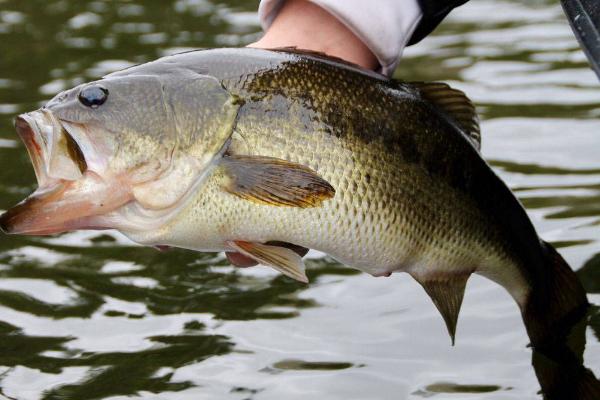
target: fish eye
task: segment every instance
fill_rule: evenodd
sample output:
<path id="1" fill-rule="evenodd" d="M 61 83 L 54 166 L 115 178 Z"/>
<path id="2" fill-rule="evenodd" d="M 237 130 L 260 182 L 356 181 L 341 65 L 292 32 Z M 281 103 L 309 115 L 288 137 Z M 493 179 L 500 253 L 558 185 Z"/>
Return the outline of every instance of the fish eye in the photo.
<path id="1" fill-rule="evenodd" d="M 91 108 L 96 108 L 105 103 L 107 99 L 109 93 L 107 89 L 100 85 L 96 84 L 96 85 L 87 86 L 81 90 L 78 97 L 80 102 L 84 105 Z"/>

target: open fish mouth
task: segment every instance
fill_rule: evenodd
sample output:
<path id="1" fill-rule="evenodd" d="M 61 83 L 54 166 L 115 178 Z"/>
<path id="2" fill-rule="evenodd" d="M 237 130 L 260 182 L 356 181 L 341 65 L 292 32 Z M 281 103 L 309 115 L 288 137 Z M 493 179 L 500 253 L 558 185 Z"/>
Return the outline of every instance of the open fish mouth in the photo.
<path id="1" fill-rule="evenodd" d="M 81 178 L 83 173 L 87 170 L 87 164 L 81 148 L 75 139 L 53 115 L 50 111 L 41 110 L 18 116 L 15 123 L 16 130 L 26 147 L 32 162 L 40 189 L 50 187 L 62 180 L 76 180 Z"/>
<path id="2" fill-rule="evenodd" d="M 99 226 L 95 217 L 113 210 L 129 201 L 130 195 L 124 185 L 119 185 L 114 178 L 103 176 L 102 166 L 84 127 L 79 125 L 60 121 L 47 108 L 18 116 L 15 122 L 15 128 L 26 147 L 33 165 L 39 188 L 26 199 L 0 216 L 0 229 L 6 233 L 14 234 L 45 235 L 86 228 L 102 229 L 107 227 Z"/>

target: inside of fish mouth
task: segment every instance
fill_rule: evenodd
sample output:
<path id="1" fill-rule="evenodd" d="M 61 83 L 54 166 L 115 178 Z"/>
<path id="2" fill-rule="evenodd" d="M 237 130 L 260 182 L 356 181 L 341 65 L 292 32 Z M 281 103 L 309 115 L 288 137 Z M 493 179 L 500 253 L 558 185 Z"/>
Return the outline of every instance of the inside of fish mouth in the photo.
<path id="1" fill-rule="evenodd" d="M 77 142 L 69 132 L 61 125 L 62 134 L 66 137 L 67 145 L 67 149 L 68 153 L 71 158 L 76 164 L 82 174 L 88 169 L 87 163 L 85 157 L 81 148 Z"/>
<path id="2" fill-rule="evenodd" d="M 88 170 L 87 161 L 80 146 L 70 132 L 59 122 L 52 123 L 51 119 L 45 116 L 43 120 L 29 117 L 28 119 L 18 116 L 15 122 L 15 126 L 27 149 L 38 180 L 38 186 L 43 187 L 50 185 L 57 180 L 75 180 Z M 71 170 L 66 177 L 64 171 L 56 171 L 57 166 Z M 56 162 L 56 157 L 63 157 L 62 165 Z M 77 172 L 71 169 L 77 168 Z"/>

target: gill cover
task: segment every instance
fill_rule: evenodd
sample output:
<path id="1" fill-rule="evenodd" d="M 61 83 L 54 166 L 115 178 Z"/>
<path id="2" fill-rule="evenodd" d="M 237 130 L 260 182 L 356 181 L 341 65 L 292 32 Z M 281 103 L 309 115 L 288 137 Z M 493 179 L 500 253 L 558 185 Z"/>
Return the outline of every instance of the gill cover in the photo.
<path id="1" fill-rule="evenodd" d="M 163 78 L 166 89 L 164 96 L 170 122 L 174 126 L 177 139 L 169 159 L 169 165 L 158 178 L 137 183 L 132 190 L 137 202 L 145 208 L 152 210 L 161 210 L 171 207 L 182 199 L 192 186 L 199 183 L 205 175 L 215 159 L 223 153 L 235 127 L 238 113 L 243 101 L 226 90 L 216 78 L 204 75 L 199 75 L 190 71 L 185 73 L 187 80 L 168 75 Z"/>

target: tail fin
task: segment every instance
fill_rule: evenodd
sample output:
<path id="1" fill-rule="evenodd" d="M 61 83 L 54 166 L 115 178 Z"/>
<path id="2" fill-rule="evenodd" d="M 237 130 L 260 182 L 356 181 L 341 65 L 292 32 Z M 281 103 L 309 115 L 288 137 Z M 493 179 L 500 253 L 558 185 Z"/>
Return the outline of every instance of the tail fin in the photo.
<path id="1" fill-rule="evenodd" d="M 574 325 L 585 316 L 589 303 L 584 288 L 575 273 L 557 251 L 549 243 L 541 242 L 545 252 L 545 266 L 543 276 L 532 283 L 533 288 L 522 310 L 523 319 L 532 345 L 537 349 L 542 349 L 546 347 L 552 347 L 559 343 L 564 343 Z"/>
<path id="2" fill-rule="evenodd" d="M 600 399 L 600 381 L 594 376 L 593 372 L 586 368 L 570 351 L 570 349 L 565 346 L 555 350 L 551 353 L 542 353 L 535 350 L 532 354 L 532 362 L 545 399 L 563 399 L 596 400 Z"/>

